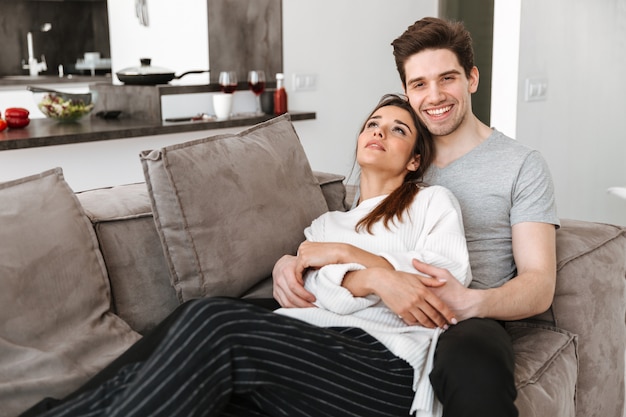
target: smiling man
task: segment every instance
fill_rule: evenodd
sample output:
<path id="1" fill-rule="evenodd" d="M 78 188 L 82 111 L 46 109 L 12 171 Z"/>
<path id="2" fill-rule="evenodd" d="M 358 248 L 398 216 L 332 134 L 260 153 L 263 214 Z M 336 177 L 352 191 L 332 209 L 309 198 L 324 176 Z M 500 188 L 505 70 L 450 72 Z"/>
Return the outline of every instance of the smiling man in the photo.
<path id="1" fill-rule="evenodd" d="M 542 155 L 482 123 L 473 113 L 471 99 L 479 84 L 479 72 L 474 63 L 471 35 L 461 23 L 427 17 L 416 22 L 392 43 L 398 72 L 411 105 L 433 136 L 435 144 L 435 159 L 423 178 L 428 184 L 445 186 L 454 193 L 461 206 L 473 278 L 469 288 L 460 285 L 449 272 L 414 260 L 413 265 L 420 272 L 436 279 L 395 271 L 385 274 L 384 279 L 396 290 L 394 299 L 381 298 L 389 306 L 410 303 L 418 308 L 411 309 L 412 317 L 402 316 L 406 323 L 448 329 L 439 337 L 430 378 L 437 397 L 442 402 L 444 417 L 500 417 L 519 416 L 514 403 L 517 395 L 514 382 L 514 356 L 511 342 L 502 321 L 527 318 L 545 311 L 549 306 L 554 295 L 556 276 L 555 229 L 559 226 L 551 176 Z M 310 307 L 316 299 L 297 278 L 295 261 L 279 260 L 274 269 L 274 297 L 284 307 Z M 356 278 L 344 280 L 343 285 L 354 294 L 360 284 Z"/>
<path id="2" fill-rule="evenodd" d="M 411 26 L 398 38 L 392 42 L 397 68 L 405 91 L 413 108 L 435 138 L 435 161 L 425 176 L 427 183 L 445 186 L 455 194 L 461 205 L 474 280 L 469 289 L 455 284 L 447 272 L 415 261 L 416 270 L 446 281 L 446 285 L 431 290 L 447 308 L 440 308 L 427 302 L 419 305 L 423 314 L 417 320 L 427 327 L 459 321 L 439 338 L 431 380 L 438 397 L 444 404 L 444 416 L 518 416 L 515 406 L 516 391 L 513 378 L 514 360 L 511 342 L 500 321 L 526 318 L 545 311 L 553 299 L 556 276 L 555 231 L 559 224 L 556 213 L 553 186 L 549 170 L 539 153 L 524 146 L 483 123 L 473 114 L 471 96 L 478 88 L 480 71 L 474 66 L 471 36 L 461 23 L 426 17 Z"/>

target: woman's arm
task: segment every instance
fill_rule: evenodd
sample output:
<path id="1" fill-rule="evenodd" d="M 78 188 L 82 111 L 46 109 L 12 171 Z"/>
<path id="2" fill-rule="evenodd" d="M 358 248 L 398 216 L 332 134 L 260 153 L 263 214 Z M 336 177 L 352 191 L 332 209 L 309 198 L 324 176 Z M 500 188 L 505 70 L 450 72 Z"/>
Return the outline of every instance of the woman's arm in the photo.
<path id="1" fill-rule="evenodd" d="M 296 269 L 303 271 L 308 268 L 319 268 L 326 265 L 335 264 L 357 263 L 367 268 L 377 267 L 393 270 L 393 266 L 383 257 L 359 248 L 353 245 L 345 243 L 327 242 L 315 242 L 306 240 L 299 247 L 297 256 Z"/>
<path id="2" fill-rule="evenodd" d="M 396 267 L 394 271 L 373 268 L 348 273 L 341 284 L 356 296 L 375 294 L 380 297 L 387 306 L 409 324 L 421 324 L 427 327 L 442 327 L 455 322 L 455 314 L 431 289 L 438 287 L 445 287 L 446 280 L 453 279 L 467 286 L 471 278 L 469 259 L 460 212 L 457 201 L 448 190 L 440 187 L 433 187 L 428 195 L 422 195 L 422 200 L 414 202 L 410 213 L 413 221 L 418 223 L 423 219 L 423 227 L 419 232 L 422 237 L 419 244 L 411 251 L 382 254 Z M 449 274 L 443 279 L 434 279 L 417 275 L 412 263 L 413 256 L 425 262 L 434 263 L 452 270 L 454 275 Z"/>
<path id="3" fill-rule="evenodd" d="M 413 205 L 411 214 L 413 218 L 424 218 L 423 227 L 419 231 L 420 237 L 413 250 L 396 252 L 390 251 L 380 254 L 392 265 L 394 270 L 415 273 L 413 259 L 447 270 L 460 282 L 467 287 L 470 283 L 472 277 L 469 262 L 469 257 L 460 210 L 458 203 L 450 191 L 441 187 L 429 187 L 429 195 L 423 195 L 424 199 L 428 198 L 427 203 Z"/>

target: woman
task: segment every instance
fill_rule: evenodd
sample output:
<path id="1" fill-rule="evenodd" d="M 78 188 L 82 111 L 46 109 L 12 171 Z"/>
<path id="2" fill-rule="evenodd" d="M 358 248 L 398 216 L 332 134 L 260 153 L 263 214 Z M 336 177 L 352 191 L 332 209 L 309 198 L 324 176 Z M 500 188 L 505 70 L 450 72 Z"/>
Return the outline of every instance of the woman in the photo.
<path id="1" fill-rule="evenodd" d="M 412 257 L 449 268 L 466 285 L 470 278 L 468 259 L 458 205 L 450 193 L 441 187 L 422 187 L 418 181 L 432 160 L 432 140 L 404 98 L 390 95 L 384 97 L 368 118 L 360 133 L 357 145 L 357 161 L 361 169 L 359 206 L 347 213 L 326 213 L 306 229 L 307 241 L 300 246 L 298 257 L 302 272 L 306 270 L 306 284 L 317 295 L 319 308 L 278 310 L 279 314 L 239 300 L 216 298 L 191 301 L 180 307 L 152 333 L 141 340 L 79 390 L 43 415 L 48 416 L 138 416 L 155 415 L 178 416 L 401 416 L 416 411 L 418 416 L 438 414 L 427 376 L 430 347 L 440 330 L 412 326 L 410 306 L 384 306 L 379 296 L 392 290 L 384 286 L 384 271 L 394 269 L 411 270 Z M 368 288 L 352 288 L 351 278 L 357 274 L 370 274 Z M 406 320 L 397 316 L 406 312 Z"/>

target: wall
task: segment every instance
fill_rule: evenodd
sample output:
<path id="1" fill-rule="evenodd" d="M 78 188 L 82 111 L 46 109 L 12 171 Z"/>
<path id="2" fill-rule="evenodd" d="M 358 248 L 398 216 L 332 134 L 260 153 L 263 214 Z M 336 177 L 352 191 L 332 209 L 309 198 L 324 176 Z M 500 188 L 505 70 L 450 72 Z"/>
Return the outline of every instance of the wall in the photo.
<path id="1" fill-rule="evenodd" d="M 207 0 L 185 0 L 184 4 L 172 1 L 148 1 L 149 26 L 140 25 L 135 13 L 135 2 L 130 0 L 107 0 L 109 21 L 112 67 L 113 73 L 126 68 L 140 66 L 140 58 L 152 58 L 152 66 L 171 70 L 178 75 L 191 70 L 209 69 L 209 54 L 207 16 Z M 190 74 L 178 80 L 173 80 L 170 84 L 188 85 L 209 82 L 209 74 Z M 115 75 L 113 81 L 120 84 Z"/>
<path id="2" fill-rule="evenodd" d="M 298 122 L 296 127 L 313 169 L 346 175 L 350 174 L 353 164 L 356 137 L 364 119 L 383 94 L 402 91 L 402 86 L 395 67 L 390 43 L 415 21 L 427 15 L 437 15 L 437 1 L 394 0 L 392 8 L 387 0 L 355 0 L 345 1 L 323 0 L 308 1 L 296 0 L 283 0 L 283 11 L 284 61 L 290 109 L 313 110 L 317 112 L 317 121 Z M 315 91 L 294 91 L 293 74 L 314 74 L 318 85 Z"/>
<path id="3" fill-rule="evenodd" d="M 516 23 L 513 11 L 508 29 L 509 49 L 519 45 L 519 63 L 517 68 L 509 68 L 518 61 L 509 62 L 508 73 L 518 73 L 514 79 L 516 91 L 508 99 L 494 98 L 492 105 L 492 125 L 505 127 L 507 133 L 541 152 L 547 160 L 553 175 L 556 189 L 558 211 L 561 217 L 614 223 L 626 226 L 626 201 L 606 192 L 610 186 L 626 186 L 626 119 L 623 115 L 626 92 L 626 79 L 622 74 L 626 66 L 626 0 L 605 0 L 598 2 L 579 0 L 553 0 L 549 2 L 538 0 L 496 0 L 496 7 L 514 8 L 515 2 L 519 6 Z M 525 79 L 535 77 L 547 80 L 547 95 L 544 101 L 525 101 Z M 494 116 L 494 108 L 511 110 L 502 120 Z M 494 40 L 506 38 L 495 32 Z M 519 27 L 519 33 L 511 33 L 509 29 Z M 507 120 L 511 113 L 517 117 Z M 497 70 L 494 61 L 494 79 Z M 493 86 L 494 93 L 499 89 Z"/>
<path id="4" fill-rule="evenodd" d="M 22 60 L 28 60 L 27 35 L 29 29 L 33 31 L 34 56 L 39 60 L 45 55 L 48 68 L 45 74 L 58 74 L 58 64 L 64 65 L 66 73 L 70 73 L 78 58 L 82 58 L 85 52 L 99 51 L 103 58 L 110 57 L 106 0 L 88 1 L 45 1 L 1 0 L 0 5 L 0 42 L 2 46 L 2 58 L 0 62 L 0 75 L 13 75 L 28 74 L 28 70 L 22 69 Z M 43 33 L 37 30 L 45 22 L 52 23 L 52 30 Z M 74 16 L 80 16 L 79 20 Z"/>

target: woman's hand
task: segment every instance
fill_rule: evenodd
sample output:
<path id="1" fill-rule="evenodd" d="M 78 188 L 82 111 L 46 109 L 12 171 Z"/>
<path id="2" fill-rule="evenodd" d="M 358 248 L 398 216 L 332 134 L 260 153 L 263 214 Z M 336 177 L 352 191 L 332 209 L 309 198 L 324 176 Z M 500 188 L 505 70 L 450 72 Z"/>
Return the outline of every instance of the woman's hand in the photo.
<path id="1" fill-rule="evenodd" d="M 454 314 L 448 307 L 431 289 L 446 286 L 446 281 L 414 274 L 380 268 L 369 268 L 367 269 L 348 273 L 344 279 L 343 285 L 355 296 L 365 296 L 373 293 L 379 296 L 388 307 L 409 325 L 421 325 L 428 328 L 433 328 L 437 327 L 444 328 L 457 322 Z"/>
<path id="2" fill-rule="evenodd" d="M 384 258 L 350 244 L 331 242 L 318 242 L 304 241 L 299 247 L 298 251 L 296 273 L 302 274 L 306 269 L 311 268 L 318 269 L 324 266 L 332 264 L 336 264 L 357 263 L 368 268 L 376 267 L 385 268 L 392 270 L 392 265 Z"/>
<path id="3" fill-rule="evenodd" d="M 326 265 L 342 263 L 346 263 L 344 253 L 348 251 L 350 245 L 341 243 L 325 242 L 319 242 L 303 241 L 298 248 L 296 272 L 297 270 L 302 274 L 306 269 L 311 268 L 318 269 Z"/>

